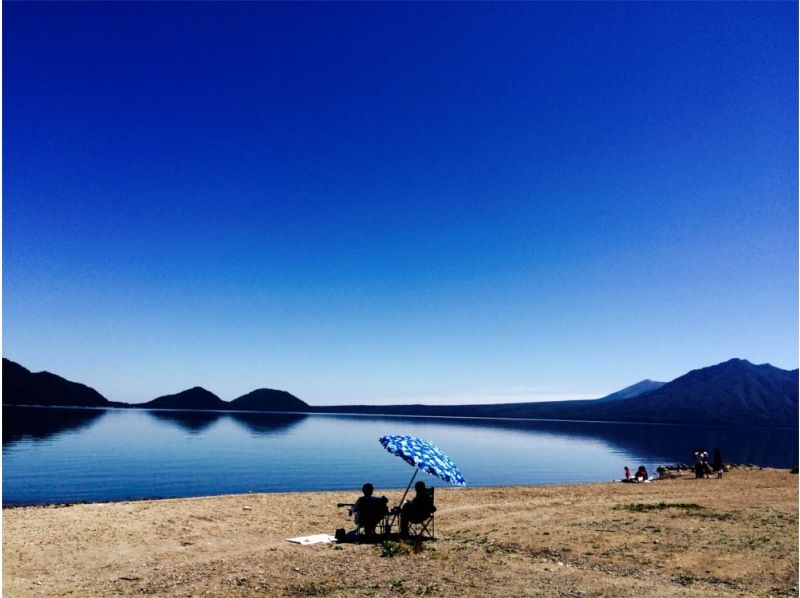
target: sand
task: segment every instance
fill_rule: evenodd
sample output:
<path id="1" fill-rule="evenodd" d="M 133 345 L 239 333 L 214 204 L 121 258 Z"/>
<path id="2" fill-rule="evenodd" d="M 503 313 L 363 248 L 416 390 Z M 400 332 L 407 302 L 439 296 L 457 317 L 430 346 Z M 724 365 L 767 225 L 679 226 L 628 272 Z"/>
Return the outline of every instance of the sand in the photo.
<path id="1" fill-rule="evenodd" d="M 393 556 L 382 556 L 382 545 L 297 545 L 286 542 L 289 537 L 328 532 L 351 526 L 344 509 L 336 509 L 336 502 L 351 502 L 359 492 L 253 494 L 183 499 L 3 509 L 3 595 L 9 597 L 36 596 L 561 596 L 797 596 L 798 586 L 798 476 L 782 470 L 755 469 L 730 471 L 723 479 L 694 480 L 688 477 L 645 484 L 605 483 L 499 488 L 437 488 L 436 542 L 385 547 L 398 550 Z M 396 502 L 402 492 L 377 490 Z"/>

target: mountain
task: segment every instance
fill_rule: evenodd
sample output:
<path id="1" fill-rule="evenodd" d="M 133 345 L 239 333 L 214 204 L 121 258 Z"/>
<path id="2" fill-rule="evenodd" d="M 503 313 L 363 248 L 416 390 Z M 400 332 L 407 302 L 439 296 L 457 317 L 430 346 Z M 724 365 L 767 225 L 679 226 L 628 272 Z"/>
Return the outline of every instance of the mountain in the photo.
<path id="1" fill-rule="evenodd" d="M 677 423 L 772 425 L 798 427 L 798 370 L 784 370 L 768 364 L 756 365 L 741 359 L 734 359 L 712 366 L 691 371 L 668 383 L 645 380 L 599 399 L 553 402 L 476 405 L 360 405 L 312 407 L 286 391 L 259 389 L 228 403 L 200 386 L 142 404 L 132 405 L 108 401 L 93 389 L 47 372 L 33 373 L 16 363 L 3 358 L 3 403 L 15 405 L 134 407 L 157 409 L 283 411 L 314 413 L 344 413 L 509 418 Z"/>
<path id="2" fill-rule="evenodd" d="M 642 393 L 630 395 L 647 386 L 660 383 L 644 381 L 600 399 L 552 402 L 482 405 L 440 405 L 348 406 L 316 407 L 316 412 L 477 417 L 519 418 L 667 423 L 738 424 L 798 426 L 798 370 L 783 370 L 767 364 L 755 365 L 743 359 L 733 359 L 723 363 L 692 371 L 672 381 Z"/>
<path id="3" fill-rule="evenodd" d="M 660 382 L 646 379 L 637 383 L 610 394 L 600 399 L 599 400 L 608 402 L 633 397 L 659 388 L 665 384 L 664 382 Z"/>
<path id="4" fill-rule="evenodd" d="M 136 405 L 141 408 L 172 409 L 209 410 L 229 409 L 230 405 L 211 392 L 200 387 L 194 387 L 175 394 L 162 396 L 145 403 Z"/>
<path id="5" fill-rule="evenodd" d="M 258 411 L 307 412 L 311 410 L 309 405 L 287 391 L 262 388 L 258 389 L 239 397 L 231 402 L 229 408 L 236 409 Z"/>
<path id="6" fill-rule="evenodd" d="M 99 407 L 129 407 L 159 409 L 204 410 L 232 410 L 309 412 L 313 409 L 305 402 L 286 391 L 263 388 L 255 390 L 240 397 L 231 402 L 224 401 L 212 393 L 200 387 L 195 387 L 175 394 L 162 396 L 142 404 L 131 404 L 109 401 L 93 389 L 83 384 L 72 382 L 48 372 L 33 373 L 16 362 L 3 358 L 2 363 L 2 403 L 8 405 L 23 405 Z"/>
<path id="7" fill-rule="evenodd" d="M 102 407 L 115 406 L 94 389 L 82 384 L 70 381 L 49 372 L 32 373 L 21 365 L 3 357 L 2 364 L 2 404 L 20 405 Z"/>
<path id="8" fill-rule="evenodd" d="M 693 423 L 776 425 L 798 426 L 798 370 L 784 370 L 768 364 L 756 365 L 741 359 L 732 359 L 717 365 L 692 371 L 658 388 L 635 397 L 614 402 L 613 407 L 634 421 L 649 421 Z M 594 407 L 596 415 L 608 414 L 609 406 Z"/>

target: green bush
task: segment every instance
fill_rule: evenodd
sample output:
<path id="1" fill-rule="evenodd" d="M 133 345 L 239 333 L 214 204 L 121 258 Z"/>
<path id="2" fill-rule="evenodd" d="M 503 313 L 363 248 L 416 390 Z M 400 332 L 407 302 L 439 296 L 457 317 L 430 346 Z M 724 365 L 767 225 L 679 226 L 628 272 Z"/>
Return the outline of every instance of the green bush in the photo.
<path id="1" fill-rule="evenodd" d="M 394 557 L 403 552 L 403 548 L 400 543 L 392 540 L 385 540 L 381 545 L 381 557 L 390 558 Z"/>

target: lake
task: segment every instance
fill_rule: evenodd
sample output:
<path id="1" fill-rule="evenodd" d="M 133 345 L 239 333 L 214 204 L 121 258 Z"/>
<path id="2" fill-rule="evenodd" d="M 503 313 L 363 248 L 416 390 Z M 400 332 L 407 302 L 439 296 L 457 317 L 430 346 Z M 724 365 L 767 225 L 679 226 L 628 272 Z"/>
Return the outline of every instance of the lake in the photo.
<path id="1" fill-rule="evenodd" d="M 369 480 L 379 489 L 406 487 L 414 469 L 382 448 L 377 439 L 386 434 L 409 434 L 430 440 L 455 461 L 470 486 L 541 484 L 619 479 L 626 464 L 634 470 L 643 463 L 653 475 L 658 465 L 691 462 L 695 447 L 720 448 L 725 461 L 786 468 L 798 465 L 798 429 L 786 429 L 523 420 L 223 412 L 149 411 L 142 410 L 16 407 L 3 406 L 3 505 L 14 505 L 192 496 L 252 492 L 356 489 Z M 441 487 L 445 483 L 421 473 L 421 479 Z"/>

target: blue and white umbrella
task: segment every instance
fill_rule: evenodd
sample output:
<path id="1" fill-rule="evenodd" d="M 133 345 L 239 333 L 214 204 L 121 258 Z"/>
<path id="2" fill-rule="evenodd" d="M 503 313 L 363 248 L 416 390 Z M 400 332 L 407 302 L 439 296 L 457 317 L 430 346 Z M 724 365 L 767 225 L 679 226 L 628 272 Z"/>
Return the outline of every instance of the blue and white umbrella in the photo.
<path id="1" fill-rule="evenodd" d="M 386 450 L 393 454 L 402 458 L 417 469 L 424 471 L 454 485 L 466 486 L 466 482 L 458 468 L 448 456 L 431 443 L 425 440 L 406 435 L 390 435 L 381 437 L 379 441 Z"/>

